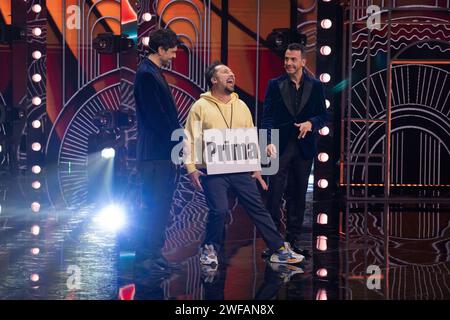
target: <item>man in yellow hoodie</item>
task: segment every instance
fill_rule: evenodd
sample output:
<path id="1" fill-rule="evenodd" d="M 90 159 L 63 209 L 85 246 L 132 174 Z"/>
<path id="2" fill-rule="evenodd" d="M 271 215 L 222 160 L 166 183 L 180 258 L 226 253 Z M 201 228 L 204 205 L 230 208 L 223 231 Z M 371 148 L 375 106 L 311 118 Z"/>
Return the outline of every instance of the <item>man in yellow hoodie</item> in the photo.
<path id="1" fill-rule="evenodd" d="M 192 106 L 188 117 L 185 130 L 188 137 L 188 155 L 185 165 L 192 183 L 196 189 L 204 192 L 209 210 L 205 238 L 201 247 L 200 262 L 205 265 L 218 264 L 217 253 L 222 243 L 225 220 L 229 210 L 228 205 L 227 190 L 232 189 L 235 193 L 264 239 L 268 247 L 274 251 L 270 258 L 270 262 L 281 263 L 300 263 L 304 257 L 292 251 L 277 230 L 269 212 L 265 208 L 258 190 L 255 179 L 259 181 L 263 188 L 268 189 L 259 172 L 245 172 L 209 175 L 205 175 L 205 167 L 201 152 L 197 148 L 203 144 L 203 131 L 209 129 L 230 129 L 253 128 L 254 126 L 251 114 L 247 106 L 234 91 L 235 81 L 235 76 L 229 67 L 219 62 L 214 62 L 207 70 L 205 74 L 210 90 L 202 95 Z"/>

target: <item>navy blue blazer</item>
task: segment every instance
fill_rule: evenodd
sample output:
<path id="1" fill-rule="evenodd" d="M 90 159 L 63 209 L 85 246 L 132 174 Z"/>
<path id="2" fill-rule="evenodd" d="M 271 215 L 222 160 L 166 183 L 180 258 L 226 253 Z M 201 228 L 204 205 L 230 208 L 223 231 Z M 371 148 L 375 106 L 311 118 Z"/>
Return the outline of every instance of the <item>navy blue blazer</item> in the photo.
<path id="1" fill-rule="evenodd" d="M 298 145 L 305 159 L 312 159 L 317 153 L 315 134 L 325 125 L 328 119 L 325 104 L 324 92 L 322 83 L 310 76 L 304 71 L 302 76 L 304 81 L 300 107 L 296 113 L 289 93 L 290 77 L 286 74 L 276 78 L 269 80 L 265 95 L 263 107 L 263 117 L 261 125 L 263 129 L 279 129 L 280 144 L 277 153 L 281 156 L 293 135 L 298 136 L 298 128 L 293 124 L 308 121 L 312 122 L 312 132 L 308 132 L 303 139 L 298 139 Z M 269 131 L 268 138 L 270 143 L 271 136 Z"/>
<path id="2" fill-rule="evenodd" d="M 138 128 L 137 151 L 137 158 L 139 161 L 152 160 L 170 160 L 172 147 L 179 141 L 172 142 L 171 137 L 172 131 L 181 127 L 178 118 L 178 111 L 169 86 L 161 73 L 161 69 L 146 57 L 140 64 L 137 70 L 134 85 L 134 94 L 136 105 L 136 112 Z"/>

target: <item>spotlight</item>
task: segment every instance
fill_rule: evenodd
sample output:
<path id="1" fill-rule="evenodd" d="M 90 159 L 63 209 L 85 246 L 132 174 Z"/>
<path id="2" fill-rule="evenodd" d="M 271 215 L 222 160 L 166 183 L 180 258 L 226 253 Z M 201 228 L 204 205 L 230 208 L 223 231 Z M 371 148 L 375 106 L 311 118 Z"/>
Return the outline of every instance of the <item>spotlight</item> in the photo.
<path id="1" fill-rule="evenodd" d="M 134 43 L 133 39 L 129 39 L 127 35 L 115 35 L 111 33 L 100 33 L 93 41 L 93 47 L 98 53 L 103 54 L 109 54 L 118 53 L 124 51 L 128 51 L 134 47 Z"/>
<path id="2" fill-rule="evenodd" d="M 152 17 L 153 16 L 149 13 L 147 12 L 143 14 L 142 19 L 146 22 L 147 22 L 151 21 Z"/>
<path id="3" fill-rule="evenodd" d="M 36 129 L 40 128 L 41 126 L 41 122 L 38 120 L 34 120 L 32 123 L 32 127 Z"/>
<path id="4" fill-rule="evenodd" d="M 316 295 L 316 300 L 327 300 L 327 291 L 324 289 L 319 289 Z"/>
<path id="5" fill-rule="evenodd" d="M 41 99 L 38 97 L 34 97 L 32 100 L 32 104 L 36 106 L 40 105 L 41 103 Z"/>
<path id="6" fill-rule="evenodd" d="M 30 280 L 34 282 L 40 281 L 39 280 L 39 275 L 35 273 L 34 273 L 30 275 Z"/>
<path id="7" fill-rule="evenodd" d="M 323 19 L 321 22 L 321 27 L 324 29 L 330 29 L 332 26 L 332 21 L 329 19 Z"/>
<path id="8" fill-rule="evenodd" d="M 38 142 L 33 142 L 31 146 L 32 150 L 37 152 L 41 150 L 41 144 Z"/>
<path id="9" fill-rule="evenodd" d="M 32 79 L 34 82 L 38 82 L 41 81 L 42 78 L 40 74 L 33 74 Z"/>
<path id="10" fill-rule="evenodd" d="M 0 145 L 0 154 L 2 151 L 2 145 Z"/>
<path id="11" fill-rule="evenodd" d="M 325 136 L 329 134 L 330 130 L 326 125 L 324 128 L 323 126 L 323 128 L 319 130 L 319 134 L 323 136 Z"/>
<path id="12" fill-rule="evenodd" d="M 114 148 L 104 148 L 103 150 L 102 148 L 101 154 L 102 158 L 107 159 L 114 158 L 115 156 L 115 152 Z"/>
<path id="13" fill-rule="evenodd" d="M 327 214 L 323 213 L 319 213 L 317 217 L 317 224 L 319 224 L 324 225 L 328 223 L 328 218 Z"/>
<path id="14" fill-rule="evenodd" d="M 34 174 L 39 174 L 41 171 L 41 167 L 38 165 L 34 165 L 31 170 Z"/>
<path id="15" fill-rule="evenodd" d="M 40 253 L 40 249 L 38 248 L 33 248 L 30 250 L 33 255 L 38 255 Z"/>
<path id="16" fill-rule="evenodd" d="M 327 249 L 327 237 L 323 235 L 318 235 L 316 239 L 316 249 L 322 251 L 326 251 Z"/>
<path id="17" fill-rule="evenodd" d="M 149 37 L 143 37 L 142 39 L 142 43 L 144 46 L 148 46 L 149 44 Z"/>
<path id="18" fill-rule="evenodd" d="M 327 276 L 327 269 L 323 268 L 319 268 L 321 269 L 318 269 L 316 273 L 318 275 L 316 276 L 322 277 L 322 278 Z"/>
<path id="19" fill-rule="evenodd" d="M 36 213 L 39 212 L 40 208 L 40 204 L 37 202 L 33 202 L 31 205 L 31 207 L 32 211 Z"/>
<path id="20" fill-rule="evenodd" d="M 325 103 L 327 110 L 331 105 L 331 104 L 329 100 L 327 99 L 325 99 Z"/>
<path id="21" fill-rule="evenodd" d="M 329 155 L 327 153 L 323 152 L 321 153 L 319 153 L 318 156 L 318 160 L 321 162 L 327 162 L 329 159 Z"/>
<path id="22" fill-rule="evenodd" d="M 32 57 L 36 60 L 40 59 L 42 55 L 43 54 L 39 51 L 37 50 L 32 53 Z"/>
<path id="23" fill-rule="evenodd" d="M 331 52 L 332 51 L 330 46 L 324 45 L 326 46 L 321 46 L 320 51 L 321 54 L 325 56 L 329 55 Z"/>
<path id="24" fill-rule="evenodd" d="M 330 74 L 326 73 L 322 73 L 319 78 L 320 78 L 320 81 L 324 83 L 328 83 L 331 79 L 331 78 Z"/>
<path id="25" fill-rule="evenodd" d="M 32 188 L 36 189 L 36 190 L 40 188 L 41 187 L 41 183 L 39 181 L 35 181 L 33 182 L 32 183 Z"/>
<path id="26" fill-rule="evenodd" d="M 36 27 L 32 29 L 32 34 L 35 36 L 39 36 L 43 33 L 42 32 L 41 28 L 37 27 Z"/>
<path id="27" fill-rule="evenodd" d="M 40 231 L 40 227 L 37 225 L 33 225 L 31 229 L 31 233 L 36 236 L 39 235 Z"/>
<path id="28" fill-rule="evenodd" d="M 101 227 L 111 231 L 117 231 L 125 225 L 125 213 L 123 208 L 117 205 L 113 204 L 102 209 L 98 215 L 94 217 L 94 221 Z"/>
<path id="29" fill-rule="evenodd" d="M 319 178 L 318 183 L 319 188 L 324 189 L 328 187 L 328 181 L 325 179 L 320 179 Z"/>
<path id="30" fill-rule="evenodd" d="M 42 9 L 40 5 L 38 4 L 36 4 L 32 6 L 32 11 L 36 13 L 42 12 L 41 11 Z"/>

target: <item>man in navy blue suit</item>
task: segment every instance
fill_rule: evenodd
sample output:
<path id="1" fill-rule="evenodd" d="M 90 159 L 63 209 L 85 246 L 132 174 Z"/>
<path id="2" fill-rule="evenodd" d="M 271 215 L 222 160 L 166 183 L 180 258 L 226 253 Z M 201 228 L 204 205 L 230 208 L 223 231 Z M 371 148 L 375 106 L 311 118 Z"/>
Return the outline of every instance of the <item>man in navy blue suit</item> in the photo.
<path id="1" fill-rule="evenodd" d="M 269 190 L 267 206 L 276 225 L 280 228 L 280 208 L 281 200 L 289 178 L 290 195 L 287 201 L 286 241 L 290 242 L 296 252 L 305 253 L 299 246 L 299 242 L 303 224 L 308 180 L 317 150 L 315 140 L 315 135 L 326 123 L 327 119 L 323 87 L 320 81 L 313 78 L 304 70 L 305 62 L 305 50 L 303 46 L 297 43 L 291 43 L 285 53 L 284 65 L 286 74 L 270 80 L 266 91 L 263 109 L 262 128 L 279 130 L 279 148 L 270 142 L 271 135 L 269 130 L 267 152 L 270 157 L 275 157 L 279 154 L 279 170 L 277 174 L 269 178 Z"/>
<path id="2" fill-rule="evenodd" d="M 161 29 L 153 31 L 150 35 L 149 44 L 150 54 L 140 64 L 137 70 L 134 86 L 134 94 L 135 98 L 138 129 L 137 152 L 138 168 L 142 182 L 142 208 L 138 225 L 138 235 L 135 265 L 146 269 L 150 268 L 154 270 L 167 271 L 174 266 L 165 259 L 161 252 L 165 239 L 165 231 L 170 215 L 170 210 L 175 184 L 177 169 L 175 165 L 171 160 L 171 150 L 177 142 L 171 141 L 171 135 L 174 130 L 181 128 L 178 119 L 178 111 L 169 86 L 162 73 L 162 67 L 168 65 L 176 56 L 178 41 L 176 34 L 171 29 Z"/>

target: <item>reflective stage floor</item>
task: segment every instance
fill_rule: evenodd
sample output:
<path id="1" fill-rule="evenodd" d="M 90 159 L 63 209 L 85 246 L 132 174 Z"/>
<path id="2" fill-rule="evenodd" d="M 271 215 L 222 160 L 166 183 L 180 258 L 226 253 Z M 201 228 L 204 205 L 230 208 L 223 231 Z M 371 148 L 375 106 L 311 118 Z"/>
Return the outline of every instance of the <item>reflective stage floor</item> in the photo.
<path id="1" fill-rule="evenodd" d="M 380 203 L 346 202 L 328 204 L 334 210 L 328 214 L 330 222 L 336 221 L 335 228 L 317 227 L 312 201 L 308 201 L 303 245 L 312 255 L 298 266 L 273 265 L 260 257 L 265 245 L 238 203 L 230 203 L 233 208 L 227 224 L 227 237 L 217 270 L 202 268 L 198 260 L 198 248 L 203 236 L 206 213 L 202 204 L 204 200 L 201 194 L 184 193 L 183 188 L 178 189 L 164 251 L 168 260 L 180 263 L 181 267 L 166 276 L 151 270 L 137 274 L 133 272 L 134 255 L 131 228 L 126 228 L 119 232 L 112 232 L 98 221 L 99 204 L 76 206 L 63 201 L 53 203 L 41 198 L 38 207 L 19 179 L 2 179 L 0 192 L 0 299 L 132 299 L 209 300 L 243 299 L 319 300 L 450 299 L 450 204 L 433 202 Z"/>

